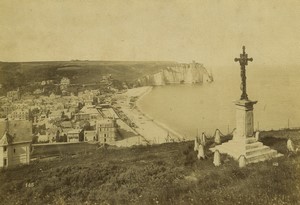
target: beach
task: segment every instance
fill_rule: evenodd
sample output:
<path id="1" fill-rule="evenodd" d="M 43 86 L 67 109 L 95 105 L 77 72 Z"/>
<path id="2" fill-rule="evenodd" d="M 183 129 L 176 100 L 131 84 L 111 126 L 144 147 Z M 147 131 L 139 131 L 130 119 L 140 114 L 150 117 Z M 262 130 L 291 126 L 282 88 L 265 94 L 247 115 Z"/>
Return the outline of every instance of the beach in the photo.
<path id="1" fill-rule="evenodd" d="M 171 128 L 160 122 L 154 119 L 148 114 L 146 113 L 140 108 L 139 101 L 152 90 L 152 87 L 146 86 L 147 87 L 142 87 L 130 89 L 125 93 L 126 97 L 126 101 L 121 106 L 121 108 L 124 113 L 136 126 L 135 131 L 141 135 L 140 143 L 142 144 L 146 142 L 148 144 L 159 144 L 169 142 L 179 141 L 183 141 L 184 137 L 179 133 L 175 131 Z M 133 103 L 131 99 L 136 99 Z"/>

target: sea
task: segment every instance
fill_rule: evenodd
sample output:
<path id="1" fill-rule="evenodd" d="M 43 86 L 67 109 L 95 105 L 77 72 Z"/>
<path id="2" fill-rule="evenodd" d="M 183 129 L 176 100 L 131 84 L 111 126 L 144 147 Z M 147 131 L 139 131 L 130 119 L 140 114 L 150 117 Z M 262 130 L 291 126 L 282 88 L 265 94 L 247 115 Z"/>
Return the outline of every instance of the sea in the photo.
<path id="1" fill-rule="evenodd" d="M 208 135 L 212 135 L 217 128 L 224 134 L 231 133 L 235 126 L 235 106 L 234 101 L 239 100 L 241 93 L 240 86 L 241 80 L 239 67 L 236 65 L 229 67 L 220 67 L 212 69 L 214 82 L 210 83 L 187 85 L 189 84 L 180 84 L 154 87 L 150 93 L 143 97 L 140 101 L 140 109 L 158 121 L 164 124 L 183 135 L 187 139 L 193 139 L 195 136 L 204 132 Z M 247 93 L 250 100 L 254 100 L 259 102 L 254 106 L 254 130 L 267 130 L 300 127 L 300 66 L 249 66 L 246 68 L 247 76 Z"/>

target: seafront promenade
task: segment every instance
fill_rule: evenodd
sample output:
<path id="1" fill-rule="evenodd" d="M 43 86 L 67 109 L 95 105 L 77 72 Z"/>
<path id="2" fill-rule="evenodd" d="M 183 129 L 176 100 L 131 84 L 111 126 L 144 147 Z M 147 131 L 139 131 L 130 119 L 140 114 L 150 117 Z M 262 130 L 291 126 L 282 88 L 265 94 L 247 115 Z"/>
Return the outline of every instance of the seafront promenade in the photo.
<path id="1" fill-rule="evenodd" d="M 140 100 L 146 95 L 151 92 L 152 88 L 153 87 L 148 86 L 142 87 L 130 89 L 125 93 L 127 101 L 120 107 L 127 116 L 136 126 L 135 131 L 139 133 L 142 137 L 140 143 L 143 144 L 146 142 L 150 144 L 159 144 L 167 142 L 178 141 L 183 141 L 184 137 L 180 134 L 164 124 L 154 119 L 149 115 L 142 110 L 140 104 Z M 130 99 L 134 98 L 135 96 L 137 99 L 132 107 L 130 105 Z"/>

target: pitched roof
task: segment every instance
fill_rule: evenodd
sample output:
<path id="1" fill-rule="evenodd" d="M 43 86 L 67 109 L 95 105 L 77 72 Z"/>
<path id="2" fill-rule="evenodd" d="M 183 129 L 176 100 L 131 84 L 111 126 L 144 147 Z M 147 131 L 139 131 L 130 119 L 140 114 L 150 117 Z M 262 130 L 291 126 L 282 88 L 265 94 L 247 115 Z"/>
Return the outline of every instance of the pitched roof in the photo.
<path id="1" fill-rule="evenodd" d="M 13 138 L 13 142 L 15 143 L 18 142 L 31 141 L 32 139 L 32 124 L 30 121 L 22 120 L 0 120 L 0 136 L 2 136 L 1 140 L 2 138 L 3 140 L 3 136 L 9 136 Z"/>
<path id="2" fill-rule="evenodd" d="M 9 143 L 8 142 L 9 140 L 7 138 L 7 133 L 6 131 L 0 140 L 0 145 L 8 145 Z"/>
<path id="3" fill-rule="evenodd" d="M 98 110 L 98 109 L 93 106 L 85 106 L 78 112 L 81 114 L 100 114 Z"/>
<path id="4" fill-rule="evenodd" d="M 72 122 L 70 121 L 63 121 L 60 123 L 61 127 L 66 128 L 72 128 Z"/>

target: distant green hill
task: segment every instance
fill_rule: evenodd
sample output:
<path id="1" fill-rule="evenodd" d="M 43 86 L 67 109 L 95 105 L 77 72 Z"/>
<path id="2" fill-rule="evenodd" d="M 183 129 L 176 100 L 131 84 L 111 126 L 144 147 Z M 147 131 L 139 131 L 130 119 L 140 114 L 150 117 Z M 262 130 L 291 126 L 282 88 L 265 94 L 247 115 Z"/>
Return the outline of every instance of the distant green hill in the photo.
<path id="1" fill-rule="evenodd" d="M 111 74 L 113 78 L 117 80 L 130 82 L 134 81 L 138 78 L 148 74 L 152 74 L 163 68 L 176 64 L 176 62 L 134 61 L 63 61 L 29 62 L 0 62 L 0 82 L 2 85 L 2 90 L 9 90 L 17 88 L 33 82 L 39 82 L 43 80 L 53 80 L 57 82 L 63 77 L 67 77 L 71 79 L 71 84 L 84 83 L 90 83 L 99 82 L 102 78 L 103 75 Z"/>

